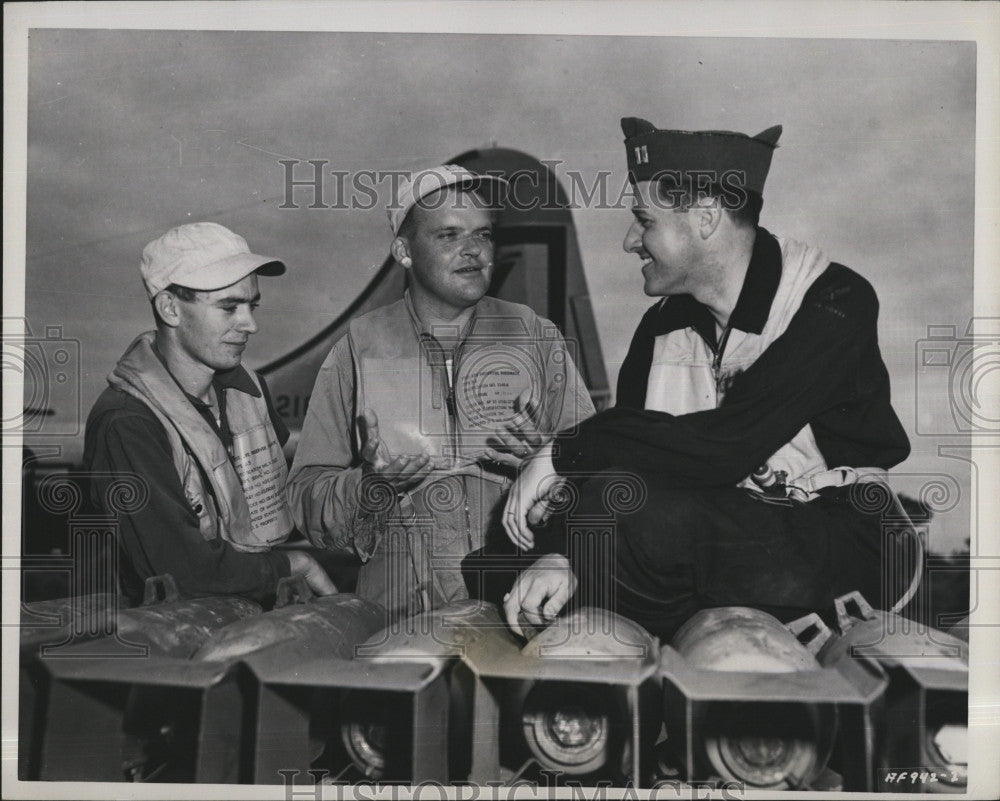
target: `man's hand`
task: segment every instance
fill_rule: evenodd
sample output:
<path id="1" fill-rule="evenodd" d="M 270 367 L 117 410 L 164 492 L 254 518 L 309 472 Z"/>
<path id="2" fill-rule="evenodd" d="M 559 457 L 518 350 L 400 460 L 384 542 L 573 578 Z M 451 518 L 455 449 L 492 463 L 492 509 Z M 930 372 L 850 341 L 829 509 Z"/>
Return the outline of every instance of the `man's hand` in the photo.
<path id="1" fill-rule="evenodd" d="M 531 390 L 527 387 L 515 400 L 514 405 L 515 417 L 502 430 L 496 431 L 487 439 L 486 455 L 489 459 L 516 469 L 542 445 L 549 438 L 539 433 L 539 405 L 531 401 Z"/>
<path id="2" fill-rule="evenodd" d="M 338 593 L 337 588 L 321 565 L 309 554 L 303 551 L 295 550 L 286 551 L 289 561 L 291 575 L 302 575 L 310 589 L 315 595 L 326 596 Z"/>
<path id="3" fill-rule="evenodd" d="M 379 435 L 377 417 L 373 409 L 365 409 L 358 421 L 363 441 L 361 457 L 371 471 L 379 475 L 390 483 L 394 491 L 398 493 L 408 491 L 420 485 L 433 469 L 433 463 L 430 455 L 401 455 L 391 459 Z"/>
<path id="4" fill-rule="evenodd" d="M 541 524 L 548 517 L 550 506 L 550 497 L 562 486 L 563 481 L 555 471 L 552 460 L 552 446 L 550 442 L 542 447 L 526 464 L 508 494 L 503 517 L 503 525 L 510 540 L 519 547 L 526 550 L 534 547 L 534 535 L 528 526 Z"/>
<path id="5" fill-rule="evenodd" d="M 504 601 L 504 613 L 508 624 L 515 633 L 524 636 L 518 619 L 521 614 L 525 621 L 534 626 L 541 627 L 548 625 L 565 605 L 576 590 L 577 580 L 566 557 L 559 554 L 547 554 L 539 559 L 534 565 L 520 574 Z"/>

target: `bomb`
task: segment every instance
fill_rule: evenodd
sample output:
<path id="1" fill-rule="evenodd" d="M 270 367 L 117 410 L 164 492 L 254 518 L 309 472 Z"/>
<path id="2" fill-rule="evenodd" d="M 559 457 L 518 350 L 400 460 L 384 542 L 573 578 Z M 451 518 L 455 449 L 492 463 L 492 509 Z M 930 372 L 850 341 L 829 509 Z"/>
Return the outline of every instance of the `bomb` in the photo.
<path id="1" fill-rule="evenodd" d="M 795 634 L 770 615 L 757 610 L 739 607 L 725 607 L 700 611 L 683 625 L 662 653 L 668 750 L 688 780 L 702 780 L 712 776 L 743 783 L 749 788 L 772 790 L 814 788 L 824 770 L 833 748 L 838 722 L 835 687 L 850 690 L 837 675 L 827 675 L 808 648 L 799 642 Z"/>
<path id="2" fill-rule="evenodd" d="M 473 741 L 469 780 L 479 782 L 546 781 L 546 775 L 564 775 L 582 781 L 641 782 L 660 720 L 651 701 L 657 691 L 656 676 L 658 641 L 638 624 L 603 609 L 584 607 L 558 619 L 522 647 L 510 637 L 485 638 L 469 645 L 457 672 L 469 689 L 473 711 Z"/>
<path id="3" fill-rule="evenodd" d="M 214 717 L 227 732 L 222 741 L 239 728 L 238 705 L 232 704 L 231 674 L 215 665 L 201 671 L 187 660 L 217 629 L 261 615 L 260 605 L 237 596 L 181 600 L 170 576 L 147 579 L 143 605 L 115 613 L 111 635 L 80 639 L 46 655 L 43 651 L 44 693 L 38 730 L 28 759 L 38 778 L 46 780 L 145 780 L 158 777 L 176 780 L 220 780 L 229 776 L 232 757 L 228 745 L 211 754 L 197 748 L 198 737 L 190 735 Z M 87 720 L 87 727 L 80 728 L 79 720 Z M 33 643 L 38 632 L 28 632 Z"/>
<path id="4" fill-rule="evenodd" d="M 967 783 L 968 719 L 968 643 L 958 637 L 917 623 L 894 613 L 873 609 L 858 592 L 836 598 L 835 605 L 840 636 L 829 641 L 818 654 L 823 665 L 839 665 L 849 662 L 866 662 L 884 672 L 888 685 L 883 709 L 876 722 L 875 764 L 878 770 L 878 789 L 896 792 L 965 792 Z M 912 771 L 934 777 L 930 782 L 894 783 L 886 777 Z"/>
<path id="5" fill-rule="evenodd" d="M 323 597 L 312 597 L 311 593 L 303 593 L 297 602 L 289 602 L 252 620 L 244 620 L 219 630 L 199 648 L 192 658 L 197 661 L 222 662 L 235 660 L 275 644 L 292 641 L 312 643 L 318 651 L 343 659 L 351 659 L 353 647 L 384 626 L 386 618 L 385 610 L 381 605 L 351 594 L 339 594 Z"/>

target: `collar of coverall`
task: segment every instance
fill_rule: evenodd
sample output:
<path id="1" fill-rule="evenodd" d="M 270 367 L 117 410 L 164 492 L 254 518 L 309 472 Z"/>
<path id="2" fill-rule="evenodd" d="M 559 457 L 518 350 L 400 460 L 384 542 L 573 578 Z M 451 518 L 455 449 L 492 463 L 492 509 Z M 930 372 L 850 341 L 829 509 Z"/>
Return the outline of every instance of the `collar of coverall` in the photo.
<path id="1" fill-rule="evenodd" d="M 405 289 L 404 294 L 404 303 L 414 325 L 418 338 L 428 336 L 440 341 L 456 342 L 464 340 L 472 329 L 477 317 L 479 308 L 482 302 L 482 298 L 476 303 L 471 316 L 465 325 L 460 331 L 458 326 L 436 326 L 434 331 L 429 330 L 418 315 L 414 307 L 409 289 Z"/>

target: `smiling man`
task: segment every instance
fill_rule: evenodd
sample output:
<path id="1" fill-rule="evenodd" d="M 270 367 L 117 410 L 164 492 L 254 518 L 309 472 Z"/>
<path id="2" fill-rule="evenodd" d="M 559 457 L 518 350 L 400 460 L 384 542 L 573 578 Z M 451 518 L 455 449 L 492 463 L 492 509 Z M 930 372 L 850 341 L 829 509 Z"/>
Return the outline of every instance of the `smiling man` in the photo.
<path id="1" fill-rule="evenodd" d="M 406 273 L 407 287 L 403 299 L 352 320 L 347 335 L 335 345 L 317 377 L 289 479 L 289 494 L 297 525 L 316 545 L 355 553 L 365 562 L 358 576 L 358 594 L 381 602 L 395 618 L 469 596 L 459 567 L 463 556 L 482 546 L 492 519 L 498 528 L 502 499 L 520 462 L 560 429 L 574 427 L 594 409 L 557 328 L 527 307 L 486 296 L 494 271 L 493 216 L 506 182 L 448 165 L 417 173 L 401 184 L 389 210 L 392 256 Z"/>
<path id="2" fill-rule="evenodd" d="M 890 404 L 889 378 L 877 344 L 878 298 L 866 279 L 812 247 L 772 234 L 758 224 L 764 184 L 782 128 L 774 127 L 754 137 L 731 132 L 659 130 L 643 119 L 622 119 L 630 181 L 634 189 L 633 219 L 624 239 L 624 250 L 638 256 L 645 294 L 662 298 L 642 318 L 619 373 L 616 406 L 587 420 L 576 436 L 559 436 L 525 466 L 507 501 L 504 524 L 512 543 L 539 556 L 530 568 L 521 573 L 505 600 L 506 619 L 516 628 L 520 617 L 537 626 L 548 622 L 574 596 L 580 576 L 603 593 L 601 599 L 665 639 L 700 608 L 729 605 L 754 606 L 789 620 L 810 611 L 829 612 L 835 596 L 859 589 L 872 603 L 889 609 L 913 578 L 910 537 L 883 543 L 879 490 L 856 490 L 855 482 L 878 480 L 909 454 L 909 442 Z M 608 559 L 570 553 L 566 515 L 548 516 L 552 493 L 562 476 L 590 476 L 580 482 L 578 516 L 608 515 L 602 504 L 607 473 L 636 475 L 644 502 L 616 515 Z M 897 573 L 883 574 L 882 564 L 896 565 Z"/>
<path id="3" fill-rule="evenodd" d="M 280 448 L 289 434 L 274 410 L 264 380 L 240 365 L 249 337 L 258 330 L 253 313 L 260 300 L 257 275 L 275 276 L 286 272 L 281 261 L 252 254 L 244 239 L 220 225 L 204 222 L 177 227 L 145 246 L 140 268 L 156 321 L 156 331 L 139 335 L 118 362 L 87 420 L 84 465 L 91 474 L 91 497 L 98 510 L 118 517 L 119 584 L 133 604 L 142 599 L 144 579 L 158 574 L 171 573 L 183 597 L 223 594 L 242 595 L 268 604 L 281 577 L 300 573 L 317 595 L 337 592 L 329 577 L 310 555 L 300 550 L 273 551 L 270 547 L 287 539 L 294 525 L 285 500 L 286 465 Z M 145 483 L 146 499 L 135 512 L 116 512 L 113 495 L 116 478 L 125 472 L 136 475 Z"/>

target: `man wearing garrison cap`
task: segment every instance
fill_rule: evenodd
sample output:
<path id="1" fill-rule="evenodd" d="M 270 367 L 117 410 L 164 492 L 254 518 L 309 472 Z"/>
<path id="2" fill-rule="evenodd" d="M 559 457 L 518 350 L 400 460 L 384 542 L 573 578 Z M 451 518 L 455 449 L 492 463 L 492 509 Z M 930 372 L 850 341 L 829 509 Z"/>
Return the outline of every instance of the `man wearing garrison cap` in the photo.
<path id="1" fill-rule="evenodd" d="M 732 132 L 660 130 L 641 118 L 622 119 L 629 176 L 634 190 L 633 217 L 622 246 L 639 258 L 645 293 L 658 299 L 640 321 L 619 375 L 616 406 L 586 420 L 576 435 L 559 435 L 525 466 L 507 502 L 503 524 L 512 543 L 538 556 L 505 596 L 506 618 L 516 630 L 519 618 L 537 626 L 548 622 L 583 586 L 605 593 L 603 598 L 576 597 L 576 602 L 609 605 L 665 639 L 700 608 L 733 605 L 758 607 L 788 621 L 809 611 L 828 612 L 838 595 L 858 589 L 877 607 L 901 606 L 912 594 L 909 536 L 882 546 L 881 505 L 856 502 L 883 488 L 855 484 L 877 480 L 909 454 L 909 442 L 890 404 L 889 378 L 877 344 L 878 298 L 867 280 L 810 246 L 771 233 L 758 225 L 764 185 L 782 127 L 773 127 L 754 137 Z M 604 490 L 612 474 L 635 476 L 643 488 L 634 509 L 616 512 L 612 547 L 605 562 L 570 548 L 568 520 L 606 515 Z M 558 475 L 578 483 L 578 506 L 569 513 L 549 515 Z M 883 578 L 880 566 L 894 561 L 905 575 Z"/>

